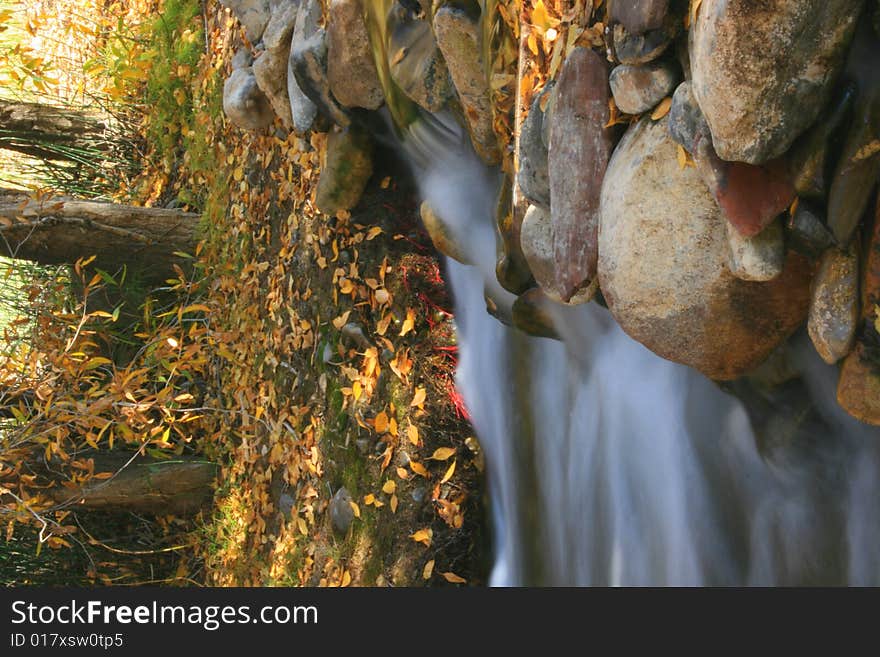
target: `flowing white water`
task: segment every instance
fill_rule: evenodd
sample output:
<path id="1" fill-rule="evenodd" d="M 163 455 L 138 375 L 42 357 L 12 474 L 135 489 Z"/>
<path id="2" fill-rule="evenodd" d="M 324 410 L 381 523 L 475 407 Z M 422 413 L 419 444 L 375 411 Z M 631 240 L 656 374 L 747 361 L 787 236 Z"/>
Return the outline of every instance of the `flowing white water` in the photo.
<path id="1" fill-rule="evenodd" d="M 770 396 L 776 407 L 753 399 L 759 413 L 693 370 L 661 359 L 625 335 L 607 311 L 595 304 L 554 311 L 562 341 L 526 337 L 489 316 L 485 310 L 484 287 L 502 308 L 513 301 L 494 281 L 495 237 L 492 214 L 498 177 L 480 165 L 466 147 L 449 145 L 447 124 L 442 143 L 435 132 L 410 134 L 403 144 L 415 166 L 423 193 L 440 216 L 451 222 L 477 267 L 448 262 L 448 277 L 455 297 L 460 356 L 457 379 L 486 456 L 496 551 L 491 584 L 597 585 L 880 584 L 880 433 L 849 418 L 834 403 L 835 370 L 823 364 L 802 339 L 793 348 L 805 382 L 793 395 L 815 400 L 815 409 L 796 424 L 792 415 L 805 405 L 785 406 L 790 397 Z M 759 452 L 750 415 L 774 444 Z M 790 426 L 798 426 L 794 434 L 781 438 Z"/>

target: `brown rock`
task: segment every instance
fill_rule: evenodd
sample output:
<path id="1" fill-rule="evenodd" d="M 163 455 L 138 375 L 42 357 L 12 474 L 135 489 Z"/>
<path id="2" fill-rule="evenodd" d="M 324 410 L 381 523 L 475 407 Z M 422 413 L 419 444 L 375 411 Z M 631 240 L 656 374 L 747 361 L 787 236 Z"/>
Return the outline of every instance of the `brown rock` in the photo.
<path id="1" fill-rule="evenodd" d="M 325 150 L 322 156 L 321 170 L 316 192 L 315 204 L 318 209 L 325 214 L 333 215 L 342 210 L 349 210 L 356 206 L 372 173 L 372 144 L 369 136 L 359 128 L 352 126 L 346 129 L 332 131 L 328 134 Z"/>
<path id="2" fill-rule="evenodd" d="M 599 200 L 605 171 L 612 149 L 609 131 L 605 127 L 609 119 L 609 93 L 607 69 L 604 59 L 592 50 L 580 47 L 572 50 L 563 66 L 554 92 L 556 97 L 550 130 L 550 145 L 548 159 L 553 250 L 557 265 L 555 280 L 544 290 L 552 297 L 568 302 L 595 283 L 597 262 Z"/>
<path id="3" fill-rule="evenodd" d="M 375 63 L 364 18 L 363 6 L 360 0 L 330 0 L 327 29 L 328 49 L 328 75 L 330 88 L 335 98 L 345 107 L 360 107 L 372 110 L 379 108 L 384 103 L 384 96 Z"/>
<path id="4" fill-rule="evenodd" d="M 601 290 L 614 316 L 624 331 L 660 356 L 695 368 L 712 378 L 725 380 L 738 377 L 756 367 L 804 321 L 808 309 L 811 268 L 806 258 L 789 253 L 782 273 L 770 282 L 746 282 L 732 275 L 726 263 L 728 245 L 724 218 L 695 168 L 680 168 L 677 162 L 677 145 L 669 136 L 665 119 L 655 122 L 646 117 L 630 128 L 615 151 L 602 189 L 598 274 Z"/>
<path id="5" fill-rule="evenodd" d="M 859 317 L 858 281 L 858 256 L 855 250 L 844 251 L 836 248 L 827 249 L 823 256 L 813 284 L 811 301 L 808 320 L 808 332 L 817 351 L 825 362 L 833 364 L 848 354 L 853 348 Z"/>
<path id="6" fill-rule="evenodd" d="M 553 316 L 550 307 L 554 302 L 547 297 L 540 288 L 532 288 L 521 295 L 515 300 L 512 306 L 512 322 L 515 327 L 527 334 L 532 336 L 558 339 L 558 334 L 555 328 Z"/>
<path id="7" fill-rule="evenodd" d="M 391 77 L 409 99 L 431 112 L 438 112 L 452 96 L 448 69 L 437 45 L 430 22 L 422 16 L 421 8 L 416 9 L 397 0 L 390 7 L 387 19 L 387 27 L 389 35 L 388 57 Z"/>
<path id="8" fill-rule="evenodd" d="M 674 90 L 679 77 L 679 72 L 673 63 L 666 61 L 660 61 L 641 66 L 621 65 L 616 67 L 612 70 L 609 81 L 616 105 L 623 112 L 629 114 L 640 114 L 651 109 Z"/>
<path id="9" fill-rule="evenodd" d="M 293 127 L 287 77 L 289 56 L 292 36 L 297 16 L 298 3 L 284 3 L 275 8 L 263 33 L 264 51 L 253 65 L 254 74 L 258 85 L 268 98 L 274 111 L 279 117 L 287 128 Z"/>
<path id="10" fill-rule="evenodd" d="M 488 73 L 483 58 L 480 13 L 471 14 L 463 8 L 451 4 L 442 6 L 434 13 L 433 26 L 437 44 L 446 62 L 447 67 L 461 104 L 474 148 L 482 160 L 489 164 L 497 164 L 500 160 L 500 152 L 494 132 Z"/>
<path id="11" fill-rule="evenodd" d="M 731 272 L 738 278 L 749 281 L 771 281 L 782 273 L 785 262 L 785 251 L 784 234 L 781 219 L 776 219 L 754 237 L 743 237 L 730 222 L 726 222 L 726 230 L 730 252 L 728 265 Z"/>
<path id="12" fill-rule="evenodd" d="M 702 134 L 697 137 L 694 154 L 697 167 L 728 221 L 745 237 L 756 236 L 775 218 L 789 207 L 795 196 L 794 190 L 790 182 L 787 164 L 781 160 L 774 160 L 758 166 L 737 162 L 729 162 L 722 160 L 716 155 L 708 135 Z"/>
<path id="13" fill-rule="evenodd" d="M 880 201 L 875 212 L 873 229 L 869 238 L 862 273 L 862 332 L 853 351 L 844 360 L 838 385 L 837 396 L 839 404 L 851 415 L 863 422 L 874 425 L 880 425 L 880 334 L 877 330 L 875 308 L 880 302 Z"/>
<path id="14" fill-rule="evenodd" d="M 473 264 L 468 256 L 467 252 L 453 232 L 451 228 L 440 216 L 436 214 L 426 200 L 420 205 L 420 217 L 437 251 L 463 264 Z"/>
<path id="15" fill-rule="evenodd" d="M 835 80 L 842 66 L 846 48 L 850 40 L 864 0 L 703 0 L 690 33 L 690 59 L 692 71 L 693 92 L 710 126 L 716 151 L 722 159 L 756 164 L 781 156 L 801 133 L 813 123 L 828 100 Z"/>
<path id="16" fill-rule="evenodd" d="M 639 34 L 662 27 L 669 5 L 669 0 L 614 0 L 610 5 L 610 13 L 612 21 L 622 23 L 629 33 Z"/>

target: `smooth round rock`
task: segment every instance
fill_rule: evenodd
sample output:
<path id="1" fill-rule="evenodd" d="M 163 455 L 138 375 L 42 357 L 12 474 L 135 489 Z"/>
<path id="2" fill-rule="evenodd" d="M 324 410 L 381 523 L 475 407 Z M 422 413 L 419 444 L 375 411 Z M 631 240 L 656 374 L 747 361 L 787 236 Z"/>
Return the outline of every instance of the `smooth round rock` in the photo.
<path id="1" fill-rule="evenodd" d="M 732 274 L 727 265 L 728 242 L 724 218 L 696 169 L 678 166 L 677 145 L 668 134 L 667 120 L 653 121 L 648 116 L 630 128 L 618 146 L 607 169 L 601 196 L 598 275 L 601 289 L 611 311 L 624 331 L 660 356 L 692 367 L 719 381 L 737 378 L 755 367 L 804 322 L 807 313 L 811 270 L 807 259 L 790 253 L 782 273 L 770 282 L 743 281 Z"/>

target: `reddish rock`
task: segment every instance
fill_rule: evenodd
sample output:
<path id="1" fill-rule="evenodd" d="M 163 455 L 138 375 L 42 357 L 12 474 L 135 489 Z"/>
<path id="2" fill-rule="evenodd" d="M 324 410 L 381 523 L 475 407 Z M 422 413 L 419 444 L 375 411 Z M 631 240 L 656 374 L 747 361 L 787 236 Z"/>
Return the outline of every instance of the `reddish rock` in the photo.
<path id="1" fill-rule="evenodd" d="M 621 22 L 629 33 L 639 34 L 662 27 L 668 10 L 669 0 L 616 0 L 610 4 L 611 18 L 613 22 Z"/>
<path id="2" fill-rule="evenodd" d="M 854 349 L 844 361 L 841 371 L 837 393 L 838 402 L 849 414 L 863 422 L 874 425 L 880 425 L 880 335 L 876 330 L 874 309 L 880 302 L 880 201 L 878 201 L 873 228 L 862 269 L 862 318 L 864 322 L 863 331 Z"/>
<path id="3" fill-rule="evenodd" d="M 556 98 L 550 131 L 550 143 L 548 159 L 554 256 L 558 264 L 556 279 L 551 288 L 545 290 L 550 296 L 568 302 L 596 279 L 598 253 L 598 224 L 599 202 L 603 178 L 612 149 L 609 131 L 604 127 L 609 119 L 609 98 L 608 73 L 605 59 L 592 50 L 578 47 L 571 52 L 563 66 L 555 91 Z"/>
<path id="4" fill-rule="evenodd" d="M 704 134 L 697 137 L 694 156 L 699 170 L 725 217 L 744 238 L 757 235 L 775 218 L 788 208 L 794 199 L 795 192 L 790 180 L 787 164 L 781 159 L 773 160 L 761 165 L 752 165 L 740 162 L 728 162 L 720 159 L 715 152 L 708 136 Z"/>

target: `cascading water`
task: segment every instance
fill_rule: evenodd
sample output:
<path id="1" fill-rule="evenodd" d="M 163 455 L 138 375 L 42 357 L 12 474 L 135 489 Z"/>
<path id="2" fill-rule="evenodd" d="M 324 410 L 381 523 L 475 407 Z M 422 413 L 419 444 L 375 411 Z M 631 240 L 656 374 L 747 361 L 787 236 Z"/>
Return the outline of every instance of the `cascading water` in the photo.
<path id="1" fill-rule="evenodd" d="M 448 278 L 455 297 L 460 350 L 458 381 L 486 455 L 496 549 L 492 585 L 667 585 L 880 584 L 880 432 L 854 420 L 826 399 L 833 399 L 834 369 L 821 362 L 803 338 L 790 349 L 805 381 L 787 393 L 799 398 L 800 419 L 790 425 L 785 399 L 741 401 L 692 369 L 661 359 L 624 334 L 607 311 L 596 304 L 552 310 L 560 341 L 530 337 L 497 321 L 485 312 L 484 289 L 502 309 L 514 300 L 494 280 L 495 234 L 492 217 L 498 177 L 480 163 L 450 122 L 420 122 L 405 130 L 404 149 L 413 164 L 424 196 L 438 213 L 456 223 L 452 228 L 475 267 L 447 261 Z M 756 428 L 774 442 L 760 451 Z"/>

